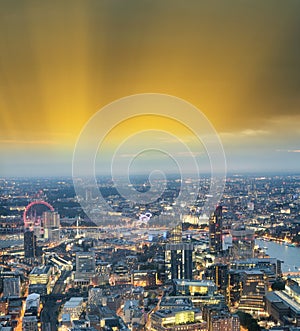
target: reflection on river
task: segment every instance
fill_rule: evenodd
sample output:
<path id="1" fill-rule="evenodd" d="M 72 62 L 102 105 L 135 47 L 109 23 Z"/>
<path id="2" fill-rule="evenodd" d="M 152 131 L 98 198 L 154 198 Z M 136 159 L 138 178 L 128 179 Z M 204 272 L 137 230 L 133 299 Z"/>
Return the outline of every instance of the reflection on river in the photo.
<path id="1" fill-rule="evenodd" d="M 23 244 L 23 234 L 16 234 L 14 235 L 1 235 L 0 238 L 0 249 L 3 249 L 11 247 L 11 248 L 16 247 L 22 246 Z"/>
<path id="2" fill-rule="evenodd" d="M 271 257 L 273 257 L 283 261 L 282 268 L 283 272 L 289 272 L 300 271 L 300 247 L 294 247 L 270 241 L 265 241 L 257 238 L 256 243 L 261 248 L 265 247 L 265 250 L 267 254 Z"/>

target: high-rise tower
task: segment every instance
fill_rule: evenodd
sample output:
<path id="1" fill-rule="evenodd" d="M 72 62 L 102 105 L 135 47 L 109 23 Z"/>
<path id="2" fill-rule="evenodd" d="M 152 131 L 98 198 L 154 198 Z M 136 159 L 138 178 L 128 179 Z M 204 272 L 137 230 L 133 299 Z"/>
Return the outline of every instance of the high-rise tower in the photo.
<path id="1" fill-rule="evenodd" d="M 24 233 L 24 248 L 25 258 L 35 258 L 36 256 L 36 237 L 34 233 L 34 231 L 26 230 Z"/>
<path id="2" fill-rule="evenodd" d="M 209 220 L 209 239 L 210 249 L 211 253 L 217 254 L 221 252 L 222 252 L 222 206 L 217 206 L 216 210 L 215 211 L 212 215 Z"/>
<path id="3" fill-rule="evenodd" d="M 180 242 L 182 243 L 172 243 L 166 245 L 165 254 L 165 259 L 166 277 L 169 279 L 186 279 L 191 280 L 193 277 L 193 255 L 194 247 L 192 243 Z"/>
<path id="4" fill-rule="evenodd" d="M 60 235 L 60 215 L 55 211 L 47 211 L 43 213 L 42 217 L 42 221 L 44 229 L 44 238 L 49 240 L 58 241 L 59 241 Z"/>
<path id="5" fill-rule="evenodd" d="M 181 222 L 170 231 L 170 243 L 166 244 L 165 251 L 165 265 L 166 277 L 169 279 L 187 279 L 191 280 L 193 276 L 193 254 L 194 248 L 192 243 L 182 242 L 182 224 Z"/>

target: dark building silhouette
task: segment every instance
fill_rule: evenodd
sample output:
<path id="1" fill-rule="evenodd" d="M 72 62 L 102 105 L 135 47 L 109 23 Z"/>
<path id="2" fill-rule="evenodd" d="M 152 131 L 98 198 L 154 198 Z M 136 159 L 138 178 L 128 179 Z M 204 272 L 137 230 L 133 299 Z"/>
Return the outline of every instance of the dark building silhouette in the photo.
<path id="1" fill-rule="evenodd" d="M 219 291 L 223 294 L 225 294 L 227 289 L 228 281 L 228 273 L 229 269 L 228 265 L 220 263 L 218 263 L 210 266 L 206 269 L 205 273 L 205 277 L 210 280 L 214 281 Z"/>
<path id="2" fill-rule="evenodd" d="M 33 231 L 27 230 L 24 234 L 24 248 L 25 258 L 35 258 L 37 254 L 36 249 L 37 248 L 36 243 L 36 237 Z"/>
<path id="3" fill-rule="evenodd" d="M 193 253 L 194 249 L 193 244 L 182 241 L 182 223 L 180 223 L 170 231 L 169 243 L 165 246 L 165 270 L 167 279 L 187 279 L 191 280 L 193 275 Z"/>
<path id="4" fill-rule="evenodd" d="M 218 206 L 215 211 L 212 215 L 209 220 L 209 239 L 210 249 L 211 253 L 216 254 L 217 254 L 223 251 L 222 244 L 222 206 Z"/>
<path id="5" fill-rule="evenodd" d="M 165 261 L 166 275 L 168 279 L 186 279 L 191 280 L 193 275 L 193 251 L 194 249 L 193 244 L 181 242 L 182 243 L 171 243 L 166 245 L 165 254 Z"/>

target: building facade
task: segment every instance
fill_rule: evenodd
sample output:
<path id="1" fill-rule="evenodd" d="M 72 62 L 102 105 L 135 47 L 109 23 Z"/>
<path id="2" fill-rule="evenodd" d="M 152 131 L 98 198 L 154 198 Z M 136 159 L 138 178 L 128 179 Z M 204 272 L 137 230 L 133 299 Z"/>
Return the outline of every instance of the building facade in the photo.
<path id="1" fill-rule="evenodd" d="M 165 271 L 167 279 L 193 279 L 193 261 L 194 247 L 192 243 L 187 243 L 181 242 L 183 243 L 171 243 L 166 245 L 165 250 Z"/>
<path id="2" fill-rule="evenodd" d="M 9 297 L 13 296 L 18 297 L 20 296 L 20 278 L 18 277 L 14 278 L 7 278 L 3 280 L 3 296 L 5 297 Z"/>
<path id="3" fill-rule="evenodd" d="M 218 206 L 215 211 L 212 215 L 209 220 L 209 243 L 210 251 L 212 254 L 216 254 L 221 253 L 223 248 L 222 237 L 222 206 Z"/>
<path id="4" fill-rule="evenodd" d="M 253 258 L 254 256 L 254 248 L 255 244 L 254 231 L 248 229 L 243 226 L 239 227 L 238 227 L 231 230 L 232 240 L 232 256 L 234 260 L 245 259 Z"/>
<path id="5" fill-rule="evenodd" d="M 24 254 L 25 258 L 31 259 L 36 257 L 37 256 L 36 252 L 37 248 L 36 241 L 36 237 L 34 233 L 34 231 L 26 230 L 24 233 Z"/>

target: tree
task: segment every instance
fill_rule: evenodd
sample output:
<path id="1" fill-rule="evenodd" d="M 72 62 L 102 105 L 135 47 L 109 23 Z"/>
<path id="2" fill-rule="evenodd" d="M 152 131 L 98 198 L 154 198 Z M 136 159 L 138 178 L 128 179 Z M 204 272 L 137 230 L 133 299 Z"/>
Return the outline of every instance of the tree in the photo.
<path id="1" fill-rule="evenodd" d="M 279 280 L 275 281 L 272 285 L 272 287 L 271 285 L 273 291 L 281 291 L 285 289 L 285 282 L 282 280 Z"/>
<path id="2" fill-rule="evenodd" d="M 240 323 L 242 326 L 250 331 L 261 331 L 261 329 L 257 322 L 250 314 L 240 311 L 238 311 L 237 314 L 238 315 L 240 319 Z"/>

